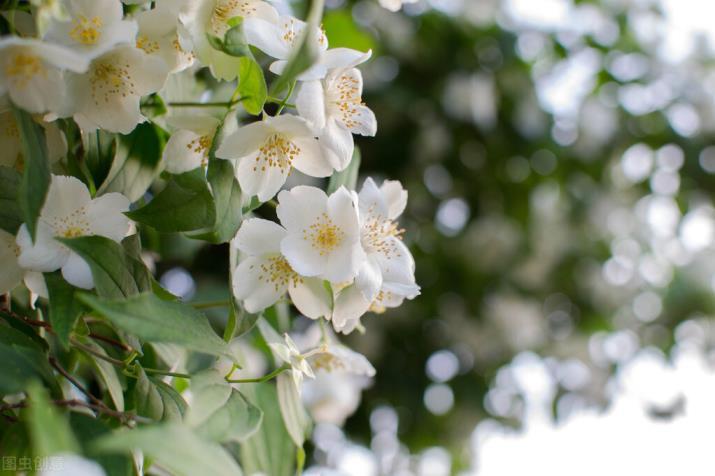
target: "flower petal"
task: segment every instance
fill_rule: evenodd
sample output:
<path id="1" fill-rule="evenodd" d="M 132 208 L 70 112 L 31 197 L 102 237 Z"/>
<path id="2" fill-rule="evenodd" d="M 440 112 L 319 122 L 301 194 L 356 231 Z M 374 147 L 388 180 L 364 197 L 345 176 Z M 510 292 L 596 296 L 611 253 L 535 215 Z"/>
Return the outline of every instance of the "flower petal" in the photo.
<path id="1" fill-rule="evenodd" d="M 331 153 L 328 156 L 334 168 L 339 171 L 344 170 L 349 164 L 354 152 L 354 140 L 351 132 L 340 123 L 333 117 L 329 117 L 326 122 L 326 126 L 320 134 L 320 142 L 325 149 Z"/>
<path id="2" fill-rule="evenodd" d="M 284 32 L 280 25 L 258 18 L 246 18 L 243 23 L 243 30 L 247 43 L 256 47 L 268 55 L 277 59 L 286 59 L 290 56 L 291 44 L 283 40 Z"/>
<path id="3" fill-rule="evenodd" d="M 300 153 L 295 156 L 292 164 L 294 168 L 307 175 L 314 177 L 328 177 L 333 173 L 334 169 L 327 156 L 325 156 L 318 140 L 312 137 L 304 137 L 300 138 L 295 138 L 291 141 L 300 149 Z"/>
<path id="4" fill-rule="evenodd" d="M 93 276 L 89 265 L 77 254 L 73 252 L 70 252 L 67 261 L 62 268 L 62 274 L 67 282 L 77 287 L 84 289 L 92 289 L 94 286 Z"/>
<path id="5" fill-rule="evenodd" d="M 286 230 L 278 224 L 268 220 L 257 218 L 253 218 L 244 221 L 241 226 L 236 236 L 236 245 L 240 251 L 251 255 L 258 256 L 271 253 L 280 253 L 280 242 L 286 235 Z"/>
<path id="6" fill-rule="evenodd" d="M 90 225 L 90 229 L 93 234 L 106 237 L 114 241 L 119 242 L 124 238 L 129 230 L 129 219 L 122 213 L 129 210 L 130 202 L 125 196 L 119 193 L 108 193 L 91 201 L 87 211 L 87 215 Z"/>
<path id="7" fill-rule="evenodd" d="M 63 266 L 66 262 L 69 254 L 69 250 L 53 238 L 52 230 L 46 223 L 39 221 L 37 226 L 35 243 L 33 243 L 29 233 L 25 224 L 20 227 L 16 241 L 21 250 L 18 260 L 19 265 L 24 268 L 35 271 L 48 272 L 54 271 Z"/>
<path id="8" fill-rule="evenodd" d="M 289 286 L 288 291 L 293 303 L 300 312 L 307 317 L 313 319 L 317 319 L 324 316 L 330 316 L 331 310 L 332 297 L 323 284 L 322 280 L 315 278 L 308 278 L 306 277 L 294 286 Z"/>
<path id="9" fill-rule="evenodd" d="M 326 118 L 325 115 L 325 93 L 323 87 L 322 82 L 318 80 L 302 82 L 298 90 L 295 101 L 296 107 L 299 114 L 304 118 L 311 123 L 312 127 L 318 130 L 322 129 L 325 125 Z"/>
<path id="10" fill-rule="evenodd" d="M 265 258 L 248 257 L 239 264 L 234 274 L 233 283 L 233 289 L 235 297 L 240 300 L 243 300 L 243 304 L 246 310 L 251 313 L 256 313 L 272 305 L 285 293 L 286 289 L 285 285 L 274 284 L 273 282 L 262 279 L 262 271 L 261 266 L 265 266 L 268 262 Z"/>
<path id="11" fill-rule="evenodd" d="M 224 159 L 239 159 L 254 154 L 262 145 L 271 133 L 271 130 L 264 121 L 258 121 L 242 127 L 224 139 L 216 151 L 216 157 Z"/>
<path id="12" fill-rule="evenodd" d="M 46 220 L 51 222 L 55 220 L 63 221 L 67 217 L 74 214 L 79 210 L 86 209 L 89 205 L 91 201 L 91 197 L 85 184 L 75 177 L 53 175 L 46 199 L 41 212 L 41 219 Z"/>
<path id="13" fill-rule="evenodd" d="M 303 229 L 309 227 L 315 220 L 318 216 L 327 211 L 327 195 L 321 190 L 315 187 L 305 186 L 297 186 L 288 191 L 282 191 L 278 196 L 278 204 L 276 212 L 281 224 L 291 233 L 302 233 Z"/>
<path id="14" fill-rule="evenodd" d="M 393 220 L 402 214 L 406 207 L 408 196 L 408 192 L 404 189 L 399 181 L 389 180 L 385 180 L 381 186 L 380 190 L 385 198 L 388 208 L 388 218 Z"/>

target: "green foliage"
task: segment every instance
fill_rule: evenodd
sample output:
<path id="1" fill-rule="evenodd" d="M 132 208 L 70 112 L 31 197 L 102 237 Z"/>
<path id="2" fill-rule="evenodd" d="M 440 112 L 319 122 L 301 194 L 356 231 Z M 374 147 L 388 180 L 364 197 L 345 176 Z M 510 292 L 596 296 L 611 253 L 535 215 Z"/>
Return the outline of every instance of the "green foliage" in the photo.
<path id="1" fill-rule="evenodd" d="M 144 416 L 156 421 L 173 421 L 180 422 L 187 408 L 187 404 L 177 391 L 162 381 L 153 379 L 147 376 L 144 370 L 138 365 L 138 376 L 133 393 L 133 401 L 135 409 L 138 415 Z"/>
<path id="2" fill-rule="evenodd" d="M 59 395 L 61 392 L 52 371 L 47 359 L 46 349 L 42 348 L 37 342 L 22 332 L 0 321 L 0 362 L 2 362 L 2 372 L 0 372 L 0 395 L 6 395 L 24 391 L 26 387 L 31 381 L 40 380 L 50 389 L 53 395 Z"/>
<path id="3" fill-rule="evenodd" d="M 353 156 L 349 164 L 344 170 L 334 173 L 330 178 L 326 193 L 331 194 L 342 186 L 346 187 L 349 190 L 355 190 L 357 183 L 358 176 L 361 160 L 360 151 L 356 147 Z"/>
<path id="4" fill-rule="evenodd" d="M 93 180 L 93 184 L 100 184 L 104 182 L 108 175 L 112 166 L 113 160 L 117 151 L 117 136 L 102 130 L 98 130 L 94 132 L 81 135 L 85 153 L 84 162 Z"/>
<path id="5" fill-rule="evenodd" d="M 45 273 L 45 282 L 48 290 L 49 302 L 49 319 L 57 335 L 58 339 L 65 349 L 69 349 L 69 339 L 75 323 L 82 313 L 83 307 L 81 303 L 76 299 L 74 287 L 67 283 L 59 272 Z"/>
<path id="6" fill-rule="evenodd" d="M 79 446 L 72 432 L 68 421 L 65 415 L 58 413 L 48 400 L 48 397 L 43 387 L 36 382 L 31 382 L 27 389 L 27 393 L 30 401 L 28 412 L 27 424 L 33 447 L 33 453 L 37 456 L 44 457 L 62 453 L 74 453 L 79 451 Z"/>
<path id="7" fill-rule="evenodd" d="M 345 47 L 355 49 L 360 51 L 377 50 L 379 45 L 371 35 L 358 26 L 349 11 L 343 10 L 333 10 L 326 13 L 323 18 L 322 25 L 326 35 L 330 40 L 330 48 Z"/>
<path id="8" fill-rule="evenodd" d="M 239 80 L 238 91 L 241 97 L 243 106 L 249 114 L 258 115 L 263 111 L 263 107 L 267 98 L 267 88 L 262 69 L 258 63 L 252 57 L 246 56 L 242 56 L 239 60 Z"/>
<path id="9" fill-rule="evenodd" d="M 112 430 L 106 423 L 102 421 L 83 414 L 76 413 L 72 413 L 69 418 L 72 431 L 78 440 L 84 454 L 99 463 L 107 474 L 107 476 L 131 476 L 133 472 L 132 458 L 126 455 L 102 454 L 95 451 L 92 446 L 94 442 L 102 436 L 110 434 Z"/>
<path id="10" fill-rule="evenodd" d="M 214 243 L 223 243 L 232 239 L 239 227 L 243 216 L 241 212 L 241 200 L 242 196 L 239 184 L 234 175 L 234 167 L 229 161 L 218 159 L 212 156 L 209 161 L 207 176 L 213 195 L 213 201 L 215 208 L 215 223 L 213 223 L 211 232 L 190 236 L 194 238 L 201 239 Z"/>
<path id="11" fill-rule="evenodd" d="M 109 357 L 103 347 L 88 338 L 77 338 L 83 345 L 93 351 L 93 355 L 84 350 L 79 350 L 90 363 L 91 367 L 105 387 L 117 410 L 121 411 L 125 410 L 124 388 L 120 374 L 116 366 L 104 359 L 98 357 L 97 354 L 101 356 Z"/>
<path id="12" fill-rule="evenodd" d="M 0 165 L 0 228 L 14 235 L 16 233 L 23 221 L 23 216 L 17 201 L 21 180 L 20 175 L 14 170 Z"/>

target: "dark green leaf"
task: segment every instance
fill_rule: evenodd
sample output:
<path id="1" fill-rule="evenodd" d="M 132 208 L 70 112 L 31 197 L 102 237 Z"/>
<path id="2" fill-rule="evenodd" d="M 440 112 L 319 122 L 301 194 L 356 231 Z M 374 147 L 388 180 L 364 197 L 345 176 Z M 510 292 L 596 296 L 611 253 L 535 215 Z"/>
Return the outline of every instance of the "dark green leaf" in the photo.
<path id="1" fill-rule="evenodd" d="M 36 382 L 32 382 L 28 387 L 27 392 L 30 402 L 28 410 L 27 423 L 33 447 L 33 452 L 36 456 L 45 457 L 61 453 L 75 453 L 80 449 L 65 415 L 61 414 L 49 400 L 44 388 Z"/>
<path id="2" fill-rule="evenodd" d="M 223 243 L 232 239 L 239 227 L 242 219 L 241 206 L 241 192 L 240 187 L 234 175 L 233 165 L 229 161 L 213 158 L 209 162 L 207 177 L 213 194 L 216 211 L 216 221 L 212 232 L 190 236 L 193 238 L 205 240 L 214 243 Z"/>
<path id="3" fill-rule="evenodd" d="M 221 355 L 235 360 L 226 343 L 216 335 L 205 316 L 191 307 L 180 302 L 162 300 L 154 294 L 144 293 L 122 300 L 107 300 L 85 293 L 79 295 L 81 300 L 95 311 L 105 316 L 119 328 L 136 335 L 146 341 L 172 343 L 181 345 L 189 349 L 214 355 Z"/>
<path id="4" fill-rule="evenodd" d="M 98 377 L 104 384 L 117 410 L 123 411 L 125 407 L 124 400 L 124 390 L 118 369 L 111 363 L 92 354 L 80 350 L 90 363 L 94 371 Z M 83 345 L 93 350 L 95 354 L 107 356 L 107 352 L 99 345 L 90 339 L 80 339 Z"/>
<path id="5" fill-rule="evenodd" d="M 98 130 L 94 132 L 83 134 L 82 137 L 85 153 L 84 159 L 88 172 L 90 173 L 95 184 L 102 184 L 107 177 L 111 168 L 117 149 L 117 144 L 116 135 L 102 130 Z"/>
<path id="6" fill-rule="evenodd" d="M 143 262 L 127 254 L 123 246 L 107 238 L 99 236 L 86 236 L 60 240 L 66 245 L 81 256 L 88 264 L 92 272 L 97 293 L 103 297 L 112 298 L 127 297 L 141 292 L 150 290 L 150 275 Z"/>
<path id="7" fill-rule="evenodd" d="M 69 349 L 69 339 L 76 321 L 80 316 L 83 310 L 82 304 L 75 299 L 75 288 L 66 282 L 59 272 L 45 273 L 44 277 L 48 292 L 49 300 L 49 318 L 58 339 L 65 349 Z"/>
<path id="8" fill-rule="evenodd" d="M 29 338 L 45 353 L 49 348 L 48 344 L 37 332 L 37 327 L 32 326 L 17 318 L 12 316 L 10 312 L 4 309 L 0 308 L 0 326 L 6 325 L 22 333 Z"/>
<path id="9" fill-rule="evenodd" d="M 29 232 L 34 241 L 37 222 L 49 188 L 51 177 L 49 164 L 47 156 L 47 146 L 44 131 L 40 125 L 35 122 L 30 114 L 13 106 L 13 111 L 20 136 L 22 152 L 24 159 L 24 170 L 18 193 L 18 204 Z"/>
<path id="10" fill-rule="evenodd" d="M 239 60 L 239 81 L 238 90 L 241 97 L 243 106 L 248 113 L 254 115 L 260 115 L 263 109 L 267 96 L 267 89 L 265 80 L 262 69 L 258 63 L 251 57 L 247 56 L 242 56 Z"/>
<path id="11" fill-rule="evenodd" d="M 43 348 L 30 337 L 19 331 L 2 323 L 0 327 L 0 360 L 2 368 L 0 372 L 0 394 L 5 395 L 24 391 L 28 383 L 33 380 L 42 380 L 50 389 L 54 395 L 61 395 L 61 391 L 50 366 Z"/>
<path id="12" fill-rule="evenodd" d="M 14 235 L 16 234 L 23 220 L 22 213 L 19 207 L 17 199 L 21 179 L 19 174 L 14 170 L 8 167 L 0 166 L 0 228 Z"/>
<path id="13" fill-rule="evenodd" d="M 186 232 L 214 227 L 216 212 L 212 196 L 207 184 L 204 172 L 200 167 L 195 170 L 178 175 L 174 175 L 163 190 L 146 205 L 127 214 L 131 219 L 151 226 L 161 232 Z"/>
<path id="14" fill-rule="evenodd" d="M 133 474 L 132 467 L 132 461 L 130 457 L 125 455 L 116 455 L 100 454 L 93 450 L 92 445 L 98 438 L 111 433 L 111 428 L 101 420 L 80 413 L 72 412 L 69 417 L 70 425 L 82 448 L 84 454 L 101 465 L 108 476 L 130 476 Z"/>
<path id="15" fill-rule="evenodd" d="M 347 167 L 343 170 L 339 172 L 335 172 L 330 178 L 327 190 L 327 194 L 331 194 L 343 185 L 349 190 L 355 190 L 357 182 L 361 158 L 359 149 L 356 147 L 351 160 Z"/>

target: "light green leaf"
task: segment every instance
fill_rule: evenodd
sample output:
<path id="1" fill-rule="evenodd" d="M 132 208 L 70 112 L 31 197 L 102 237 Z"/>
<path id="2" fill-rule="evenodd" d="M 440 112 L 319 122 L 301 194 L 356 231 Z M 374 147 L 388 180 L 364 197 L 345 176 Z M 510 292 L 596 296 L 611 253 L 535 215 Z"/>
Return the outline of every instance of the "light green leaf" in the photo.
<path id="1" fill-rule="evenodd" d="M 242 392 L 256 405 L 264 411 L 264 417 L 260 429 L 253 435 L 241 444 L 241 460 L 247 474 L 262 473 L 273 476 L 292 476 L 294 472 L 295 447 L 285 427 L 279 412 L 275 411 L 278 403 L 275 386 L 269 383 L 262 383 L 258 384 L 245 384 L 241 386 Z"/>
<path id="2" fill-rule="evenodd" d="M 13 111 L 20 136 L 21 148 L 24 159 L 24 170 L 18 193 L 18 204 L 29 232 L 34 241 L 37 222 L 49 188 L 51 177 L 49 163 L 47 157 L 47 146 L 43 128 L 33 120 L 30 114 L 13 106 Z"/>
<path id="3" fill-rule="evenodd" d="M 258 63 L 251 57 L 243 56 L 239 60 L 239 79 L 238 90 L 242 100 L 242 104 L 248 113 L 254 115 L 260 115 L 263 109 L 267 96 L 267 88 L 262 69 Z"/>
<path id="4" fill-rule="evenodd" d="M 45 273 L 44 277 L 48 292 L 49 300 L 49 318 L 58 339 L 65 349 L 69 349 L 69 338 L 76 322 L 82 313 L 83 307 L 81 303 L 75 299 L 75 288 L 66 282 L 59 272 Z"/>
<path id="5" fill-rule="evenodd" d="M 88 264 L 92 272 L 97 293 L 102 297 L 113 298 L 127 297 L 141 292 L 150 290 L 151 286 L 150 275 L 143 262 L 129 255 L 123 246 L 107 238 L 99 236 L 84 236 L 75 238 L 61 239 L 62 243 L 81 256 Z"/>
<path id="6" fill-rule="evenodd" d="M 233 165 L 229 161 L 211 157 L 208 164 L 207 179 L 211 186 L 215 208 L 216 221 L 211 232 L 190 236 L 193 238 L 205 240 L 214 243 L 222 243 L 230 241 L 235 235 L 240 225 L 242 219 L 241 206 L 241 189 L 235 177 Z"/>
<path id="7" fill-rule="evenodd" d="M 125 406 L 123 388 L 117 369 L 114 365 L 107 361 L 96 357 L 93 355 L 80 350 L 85 357 L 90 363 L 95 373 L 104 384 L 117 410 L 124 411 Z M 106 356 L 107 354 L 103 347 L 102 347 L 90 339 L 80 339 L 84 346 L 91 348 L 94 352 Z"/>
<path id="8" fill-rule="evenodd" d="M 134 389 L 134 404 L 138 415 L 147 417 L 156 420 L 177 421 L 181 421 L 184 413 L 188 406 L 179 393 L 170 386 L 159 380 L 155 380 L 148 377 L 142 368 L 138 367 L 139 376 Z"/>
<path id="9" fill-rule="evenodd" d="M 229 312 L 236 314 L 236 326 L 232 337 L 239 337 L 251 331 L 262 314 L 258 313 L 254 314 L 248 312 L 236 303 L 235 299 L 231 298 L 231 306 Z"/>
<path id="10" fill-rule="evenodd" d="M 22 213 L 19 207 L 17 199 L 21 179 L 19 174 L 14 170 L 8 167 L 0 166 L 0 228 L 14 235 L 16 234 L 23 220 Z"/>
<path id="11" fill-rule="evenodd" d="M 92 445 L 98 438 L 111 433 L 111 428 L 101 420 L 81 413 L 73 412 L 69 414 L 70 425 L 82 448 L 84 454 L 101 465 L 105 471 L 107 476 L 130 476 L 133 474 L 132 467 L 132 461 L 130 457 L 125 455 L 115 455 L 99 454 L 93 450 Z"/>
<path id="12" fill-rule="evenodd" d="M 184 232 L 210 228 L 215 224 L 216 214 L 213 198 L 207 184 L 204 172 L 200 167 L 189 172 L 172 176 L 165 188 L 146 205 L 136 210 L 126 213 L 131 219 L 150 226 L 161 232 Z"/>
<path id="13" fill-rule="evenodd" d="M 233 361 L 235 360 L 226 343 L 214 332 L 205 316 L 191 307 L 180 302 L 163 300 L 151 293 L 144 293 L 122 300 L 112 300 L 102 299 L 87 293 L 81 293 L 78 298 L 96 312 L 106 317 L 119 328 L 136 335 L 146 341 L 172 343 L 181 345 L 189 349 L 214 355 L 226 356 Z"/>
<path id="14" fill-rule="evenodd" d="M 336 172 L 331 176 L 326 193 L 331 194 L 343 185 L 349 190 L 355 190 L 357 182 L 359 169 L 361 160 L 360 150 L 356 147 L 354 150 L 353 156 L 350 162 L 346 168 L 340 172 Z"/>
<path id="15" fill-rule="evenodd" d="M 116 154 L 106 180 L 98 190 L 98 194 L 110 192 L 118 192 L 124 194 L 132 203 L 141 198 L 160 172 L 161 155 L 167 134 L 153 123 L 147 122 L 138 125 L 129 135 L 119 137 Z"/>
<path id="16" fill-rule="evenodd" d="M 108 436 L 100 438 L 93 447 L 98 451 L 113 453 L 127 453 L 133 450 L 141 450 L 144 455 L 175 476 L 192 476 L 201 475 L 224 476 L 241 476 L 243 472 L 227 451 L 218 444 L 205 441 L 193 434 L 191 430 L 177 423 L 168 423 L 130 430 L 118 431 Z"/>
<path id="17" fill-rule="evenodd" d="M 305 410 L 292 378 L 289 373 L 280 373 L 277 378 L 277 392 L 281 414 L 286 428 L 294 443 L 299 447 L 303 446 L 306 436 L 308 436 L 311 430 L 311 422 Z"/>
<path id="18" fill-rule="evenodd" d="M 221 49 L 228 55 L 238 57 L 252 56 L 252 54 L 246 40 L 243 30 L 242 21 L 242 17 L 234 17 L 229 21 L 234 24 L 230 29 L 226 31 Z"/>
<path id="19" fill-rule="evenodd" d="M 28 386 L 27 393 L 31 403 L 28 409 L 27 422 L 35 456 L 45 457 L 61 453 L 77 453 L 80 448 L 72 432 L 66 417 L 58 412 L 55 406 L 51 404 L 43 387 L 38 382 L 33 382 Z"/>

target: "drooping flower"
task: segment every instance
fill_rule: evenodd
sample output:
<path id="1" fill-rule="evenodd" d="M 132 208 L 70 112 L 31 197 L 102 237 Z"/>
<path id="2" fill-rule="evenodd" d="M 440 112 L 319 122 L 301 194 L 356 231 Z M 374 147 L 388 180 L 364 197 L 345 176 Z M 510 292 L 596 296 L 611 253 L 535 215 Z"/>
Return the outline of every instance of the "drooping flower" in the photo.
<path id="1" fill-rule="evenodd" d="M 34 244 L 24 223 L 20 228 L 16 241 L 20 249 L 18 262 L 21 267 L 32 271 L 51 272 L 61 268 L 63 277 L 70 283 L 80 288 L 91 289 L 94 285 L 90 268 L 84 260 L 55 238 L 70 238 L 91 235 L 103 236 L 120 243 L 129 230 L 129 219 L 122 213 L 129 210 L 129 199 L 118 193 L 108 193 L 97 198 L 92 199 L 85 185 L 75 177 L 54 175 L 38 220 Z"/>
<path id="2" fill-rule="evenodd" d="M 235 238 L 235 244 L 244 255 L 234 274 L 233 288 L 235 297 L 242 301 L 247 312 L 256 313 L 274 304 L 287 292 L 294 304 L 302 314 L 314 319 L 330 315 L 332 298 L 318 278 L 303 277 L 296 273 L 281 253 L 280 244 L 286 234 L 286 230 L 276 223 L 262 219 L 255 218 L 244 221 Z"/>
<path id="3" fill-rule="evenodd" d="M 362 101 L 362 91 L 363 85 L 362 76 L 359 69 L 352 68 L 331 70 L 323 80 L 306 81 L 301 84 L 296 97 L 296 106 L 300 115 L 308 120 L 316 133 L 326 153 L 337 170 L 343 170 L 350 162 L 354 149 L 353 133 L 373 137 L 377 130 L 377 123 L 374 114 Z M 363 57 L 361 62 L 370 57 L 370 51 Z"/>
<path id="4" fill-rule="evenodd" d="M 4 230 L 0 229 L 0 263 L 2 263 L 2 267 L 0 270 L 0 294 L 3 294 L 13 289 L 21 280 L 23 276 L 23 271 L 18 262 L 18 258 L 20 250 L 15 241 L 15 237 Z"/>
<path id="5" fill-rule="evenodd" d="M 385 181 L 379 189 L 372 179 L 367 178 L 359 194 L 361 242 L 367 257 L 361 266 L 353 283 L 339 291 L 335 299 L 335 304 L 332 318 L 335 329 L 348 334 L 359 324 L 359 318 L 373 306 L 375 310 L 401 303 L 404 298 L 412 299 L 419 294 L 419 288 L 415 281 L 414 273 L 415 267 L 414 260 L 409 250 L 400 239 L 401 232 L 395 221 L 403 212 L 407 202 L 407 193 L 397 181 Z"/>
<path id="6" fill-rule="evenodd" d="M 162 0 L 152 9 L 143 11 L 136 15 L 136 20 L 138 24 L 138 32 L 135 45 L 149 55 L 155 55 L 161 58 L 166 62 L 170 73 L 181 71 L 191 66 L 196 58 L 193 52 L 185 50 L 181 43 L 179 36 L 179 23 L 178 19 L 186 0 Z"/>
<path id="7" fill-rule="evenodd" d="M 167 142 L 163 152 L 163 158 L 167 171 L 173 174 L 180 174 L 194 169 L 198 167 L 204 167 L 208 165 L 209 154 L 217 128 L 220 123 L 219 119 L 209 116 L 183 116 L 170 118 L 167 122 L 177 128 Z"/>
<path id="8" fill-rule="evenodd" d="M 269 346 L 275 353 L 280 360 L 290 365 L 291 369 L 291 374 L 297 391 L 300 392 L 304 376 L 314 378 L 315 376 L 305 356 L 301 354 L 291 337 L 286 333 L 284 336 L 285 344 L 278 342 L 270 342 Z"/>
<path id="9" fill-rule="evenodd" d="M 384 8 L 393 12 L 397 12 L 402 8 L 403 4 L 411 3 L 415 3 L 419 0 L 379 0 L 380 5 Z"/>
<path id="10" fill-rule="evenodd" d="M 273 117 L 267 117 L 263 120 L 241 127 L 234 133 L 225 138 L 216 152 L 218 158 L 238 160 L 236 175 L 243 192 L 250 196 L 256 195 L 260 201 L 264 202 L 270 199 L 279 191 L 293 168 L 312 177 L 325 177 L 331 175 L 333 168 L 325 157 L 319 144 L 304 119 L 290 114 Z"/>
<path id="11" fill-rule="evenodd" d="M 140 123 L 147 119 L 140 112 L 140 97 L 158 91 L 163 86 L 168 74 L 168 69 L 164 61 L 157 57 L 151 56 L 136 47 L 124 45 L 111 50 L 93 60 L 87 72 L 81 75 L 73 74 L 68 75 L 70 93 L 74 100 L 74 119 L 86 133 L 102 128 L 110 132 L 129 133 Z"/>
<path id="12" fill-rule="evenodd" d="M 307 25 L 307 23 L 288 15 L 275 19 L 269 19 L 257 17 L 248 18 L 242 23 L 247 43 L 256 47 L 268 55 L 277 59 L 268 67 L 274 74 L 281 74 L 303 34 Z M 300 82 L 324 78 L 329 70 L 337 68 L 345 68 L 357 61 L 364 56 L 363 52 L 347 48 L 336 48 L 328 50 L 328 41 L 325 33 L 321 30 L 316 32 L 305 40 L 311 42 L 311 49 L 318 56 L 313 65 L 296 77 Z"/>
<path id="13" fill-rule="evenodd" d="M 186 6 L 190 7 L 181 14 L 180 18 L 190 36 L 194 52 L 201 63 L 210 68 L 212 75 L 218 79 L 231 80 L 236 78 L 239 68 L 239 58 L 231 56 L 212 47 L 206 35 L 210 35 L 222 39 L 226 33 L 231 27 L 228 22 L 234 17 L 251 18 L 260 18 L 272 22 L 277 20 L 278 14 L 273 6 L 262 0 L 193 0 Z"/>
<path id="14" fill-rule="evenodd" d="M 49 42 L 67 46 L 91 59 L 101 55 L 120 44 L 133 44 L 137 33 L 137 25 L 135 21 L 123 19 L 123 11 L 121 3 L 114 0 L 63 0 L 63 5 L 69 20 L 54 17 L 50 18 L 44 39 Z"/>
<path id="15" fill-rule="evenodd" d="M 329 196 L 318 188 L 307 186 L 297 186 L 288 191 L 282 191 L 278 196 L 277 216 L 287 231 L 286 237 L 281 241 L 281 251 L 292 268 L 302 276 L 315 276 L 334 282 L 352 280 L 366 258 L 360 242 L 360 230 L 356 194 L 342 187 Z"/>
<path id="16" fill-rule="evenodd" d="M 34 39 L 27 39 L 10 36 L 0 39 L 0 94 L 7 93 L 15 104 L 26 111 L 33 113 L 57 112 L 61 110 L 66 92 L 63 69 L 80 73 L 86 71 L 89 63 L 87 59 L 63 46 L 50 44 Z"/>

